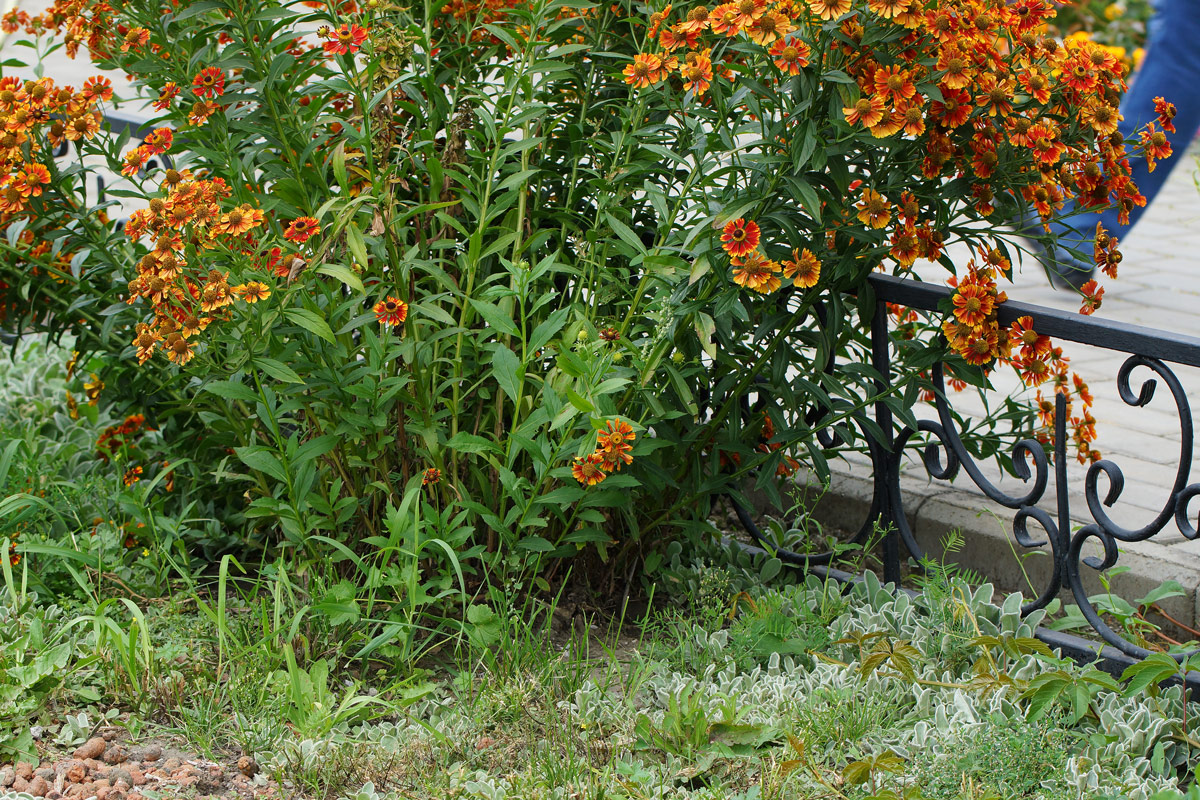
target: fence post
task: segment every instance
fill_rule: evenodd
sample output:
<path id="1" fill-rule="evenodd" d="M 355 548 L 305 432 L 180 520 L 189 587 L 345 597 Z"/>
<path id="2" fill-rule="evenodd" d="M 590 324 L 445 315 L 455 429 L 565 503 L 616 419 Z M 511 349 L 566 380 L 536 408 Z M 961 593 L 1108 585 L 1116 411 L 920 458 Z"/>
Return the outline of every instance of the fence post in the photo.
<path id="1" fill-rule="evenodd" d="M 890 358 L 890 341 L 886 305 L 884 299 L 876 298 L 871 327 L 871 358 L 873 367 L 879 375 L 875 382 L 876 395 L 875 418 L 884 440 L 876 441 L 871 448 L 875 495 L 879 503 L 878 523 L 884 534 L 883 549 L 884 580 L 899 585 L 901 579 L 899 537 L 896 521 L 900 509 L 893 508 L 900 494 L 892 489 L 898 482 L 898 460 L 896 456 L 892 412 L 882 398 L 891 389 Z M 870 431 L 864 431 L 868 439 L 872 438 Z"/>

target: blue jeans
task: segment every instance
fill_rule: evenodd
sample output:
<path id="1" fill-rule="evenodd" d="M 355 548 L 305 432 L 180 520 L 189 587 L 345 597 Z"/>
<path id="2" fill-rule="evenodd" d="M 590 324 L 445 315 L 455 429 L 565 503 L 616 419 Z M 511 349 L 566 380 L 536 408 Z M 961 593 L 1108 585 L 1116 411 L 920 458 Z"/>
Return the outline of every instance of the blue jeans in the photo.
<path id="1" fill-rule="evenodd" d="M 1114 207 L 1100 214 L 1090 213 L 1074 214 L 1067 221 L 1050 223 L 1051 231 L 1060 236 L 1059 255 L 1060 267 L 1091 270 L 1091 252 L 1097 220 L 1118 239 L 1124 239 L 1153 200 L 1173 169 L 1184 160 L 1184 153 L 1200 128 L 1200 0 L 1157 0 L 1155 14 L 1150 24 L 1144 60 L 1120 106 L 1120 111 L 1124 118 L 1118 129 L 1127 139 L 1138 129 L 1155 120 L 1154 98 L 1160 96 L 1177 106 L 1177 114 L 1174 120 L 1177 132 L 1167 135 L 1174 152 L 1171 158 L 1159 162 L 1153 174 L 1148 170 L 1145 158 L 1131 154 L 1132 179 L 1147 200 L 1147 207 L 1133 207 L 1128 225 L 1118 225 L 1118 210 Z M 1079 250 L 1082 256 L 1072 259 L 1062 251 L 1063 247 Z"/>

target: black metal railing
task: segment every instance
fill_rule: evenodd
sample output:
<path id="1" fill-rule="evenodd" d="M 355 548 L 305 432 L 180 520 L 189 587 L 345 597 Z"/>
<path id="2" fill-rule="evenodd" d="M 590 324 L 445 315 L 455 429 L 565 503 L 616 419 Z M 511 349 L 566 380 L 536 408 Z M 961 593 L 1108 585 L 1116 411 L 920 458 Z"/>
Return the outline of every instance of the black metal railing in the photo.
<path id="1" fill-rule="evenodd" d="M 1056 392 L 1053 455 L 1036 439 L 1023 439 L 1013 446 L 1011 461 L 1016 476 L 1024 482 L 1025 492 L 1011 495 L 989 479 L 962 441 L 946 391 L 943 364 L 936 364 L 932 370 L 936 419 L 920 419 L 916 429 L 895 423 L 891 409 L 882 400 L 874 405 L 875 432 L 859 422 L 873 471 L 872 500 L 867 520 L 851 541 L 861 544 L 875 531 L 883 531 L 883 578 L 899 585 L 901 574 L 901 545 L 919 561 L 924 555 L 908 520 L 900 488 L 900 464 L 911 443 L 920 448 L 920 461 L 931 477 L 949 482 L 963 472 L 991 501 L 1014 511 L 1012 530 L 1015 541 L 1025 549 L 1050 545 L 1054 566 L 1038 597 L 1022 606 L 1025 614 L 1044 608 L 1066 588 L 1090 625 L 1110 646 L 1100 657 L 1126 663 L 1152 652 L 1115 632 L 1090 601 L 1083 580 L 1083 567 L 1097 571 L 1113 568 L 1120 556 L 1119 543 L 1145 541 L 1172 525 L 1187 539 L 1196 539 L 1200 533 L 1188 518 L 1189 502 L 1200 493 L 1200 483 L 1190 483 L 1194 431 L 1189 399 L 1169 363 L 1200 367 L 1200 338 L 1090 317 L 1010 300 L 999 306 L 999 325 L 1006 326 L 1027 315 L 1039 334 L 1128 354 L 1116 377 L 1118 394 L 1126 405 L 1137 408 L 1149 403 L 1160 381 L 1166 386 L 1176 406 L 1179 424 L 1179 455 L 1174 478 L 1161 509 L 1140 528 L 1120 526 L 1106 510 L 1115 504 L 1126 485 L 1122 468 L 1112 460 L 1100 459 L 1087 468 L 1083 486 L 1089 521 L 1073 531 L 1067 469 L 1066 399 Z M 872 363 L 879 376 L 876 387 L 880 397 L 890 389 L 890 351 L 888 302 L 923 311 L 938 311 L 952 294 L 950 288 L 876 273 L 869 278 L 877 298 L 871 333 Z M 780 549 L 766 540 L 747 509 L 735 502 L 733 507 L 744 527 L 765 549 L 789 565 L 828 572 L 835 552 L 809 554 Z M 1085 640 L 1044 630 L 1038 635 L 1074 654 L 1095 659 L 1095 647 Z M 1134 391 L 1130 375 L 1138 367 L 1154 372 Z M 1103 551 L 1103 557 L 1083 555 L 1088 540 L 1097 540 Z M 1046 536 L 1039 540 L 1030 533 L 1031 522 Z M 1101 496 L 1100 477 L 1106 478 L 1106 491 Z M 1053 478 L 1055 493 L 1047 494 Z"/>

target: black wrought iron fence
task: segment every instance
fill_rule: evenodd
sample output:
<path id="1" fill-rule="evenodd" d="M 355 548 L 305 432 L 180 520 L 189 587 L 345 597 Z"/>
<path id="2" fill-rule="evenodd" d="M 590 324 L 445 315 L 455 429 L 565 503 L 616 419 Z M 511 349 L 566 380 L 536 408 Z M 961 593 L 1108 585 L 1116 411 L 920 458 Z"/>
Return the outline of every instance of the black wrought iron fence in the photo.
<path id="1" fill-rule="evenodd" d="M 963 473 L 994 503 L 1015 511 L 1012 524 L 1014 541 L 1027 549 L 1049 544 L 1054 566 L 1038 597 L 1023 605 L 1023 613 L 1046 607 L 1066 587 L 1093 629 L 1111 646 L 1101 657 L 1127 663 L 1151 653 L 1113 630 L 1090 600 L 1083 582 L 1084 567 L 1098 572 L 1115 566 L 1120 558 L 1119 544 L 1148 540 L 1173 525 L 1186 539 L 1197 539 L 1200 533 L 1188 516 L 1189 502 L 1200 493 L 1200 483 L 1191 483 L 1194 429 L 1189 399 L 1170 365 L 1200 366 L 1200 338 L 1095 318 L 1010 300 L 999 307 L 999 324 L 1006 326 L 1027 315 L 1039 334 L 1127 354 L 1115 380 L 1121 401 L 1134 409 L 1147 405 L 1161 382 L 1172 395 L 1179 421 L 1179 454 L 1174 479 L 1159 512 L 1137 529 L 1118 524 L 1106 510 L 1116 503 L 1126 484 L 1120 465 L 1105 458 L 1089 465 L 1082 483 L 1089 521 L 1073 530 L 1067 466 L 1066 399 L 1056 392 L 1054 445 L 1051 451 L 1036 439 L 1022 439 L 1013 447 L 1011 462 L 1025 489 L 1017 495 L 1001 490 L 964 446 L 945 388 L 944 367 L 939 362 L 932 370 L 936 419 L 918 419 L 917 428 L 897 424 L 888 405 L 879 401 L 873 407 L 876 432 L 860 423 L 872 467 L 873 493 L 867 520 L 852 540 L 863 544 L 872 531 L 883 531 L 883 566 L 885 579 L 900 584 L 902 559 L 901 545 L 918 561 L 924 554 L 909 523 L 900 488 L 900 468 L 905 452 L 919 448 L 922 467 L 935 479 L 949 481 Z M 877 395 L 885 394 L 890 384 L 890 350 L 888 302 L 923 311 L 937 311 L 951 294 L 950 288 L 877 274 L 870 278 L 877 299 L 871 333 L 872 363 L 880 376 Z M 782 561 L 798 567 L 828 569 L 835 552 L 813 554 L 782 550 L 767 541 L 747 509 L 735 503 L 738 518 L 751 536 Z M 1074 654 L 1095 657 L 1087 640 L 1043 630 L 1041 636 Z M 1134 388 L 1132 374 L 1139 366 L 1154 373 Z M 1091 539 L 1099 544 L 1104 556 L 1086 556 L 1083 549 Z M 1035 538 L 1030 526 L 1040 528 L 1044 538 Z"/>

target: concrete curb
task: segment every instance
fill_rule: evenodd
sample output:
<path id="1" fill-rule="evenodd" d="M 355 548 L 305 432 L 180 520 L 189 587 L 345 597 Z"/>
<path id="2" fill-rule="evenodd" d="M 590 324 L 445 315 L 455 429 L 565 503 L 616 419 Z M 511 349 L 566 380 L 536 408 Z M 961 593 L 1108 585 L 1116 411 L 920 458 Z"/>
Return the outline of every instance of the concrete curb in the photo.
<path id="1" fill-rule="evenodd" d="M 932 557 L 941 557 L 943 537 L 957 529 L 966 539 L 962 550 L 948 559 L 976 572 L 1006 591 L 1022 589 L 1031 597 L 1039 593 L 1053 571 L 1048 548 L 1027 549 L 1018 545 L 1013 535 L 1014 512 L 996 504 L 977 491 L 967 491 L 948 484 L 906 474 L 901 481 L 901 492 L 909 523 L 920 546 Z M 1113 593 L 1129 601 L 1141 598 L 1167 580 L 1176 580 L 1187 592 L 1186 596 L 1164 599 L 1159 605 L 1171 616 L 1193 629 L 1200 618 L 1200 557 L 1150 541 L 1128 545 L 1121 542 L 1117 566 L 1129 568 L 1109 580 Z M 825 526 L 857 530 L 865 520 L 871 501 L 873 485 L 869 469 L 864 466 L 834 469 L 827 492 L 812 476 L 800 482 L 815 505 L 810 506 L 810 517 Z M 1084 583 L 1091 595 L 1105 591 L 1095 571 L 1084 565 Z M 1069 590 L 1059 593 L 1064 604 L 1074 602 Z M 1169 634 L 1181 633 L 1169 623 L 1162 625 Z M 1031 524 L 1030 534 L 1037 537 L 1037 528 Z M 1052 509 L 1052 495 L 1043 504 Z"/>

